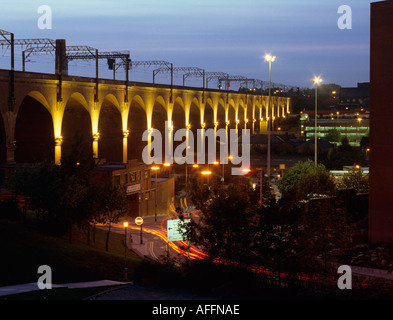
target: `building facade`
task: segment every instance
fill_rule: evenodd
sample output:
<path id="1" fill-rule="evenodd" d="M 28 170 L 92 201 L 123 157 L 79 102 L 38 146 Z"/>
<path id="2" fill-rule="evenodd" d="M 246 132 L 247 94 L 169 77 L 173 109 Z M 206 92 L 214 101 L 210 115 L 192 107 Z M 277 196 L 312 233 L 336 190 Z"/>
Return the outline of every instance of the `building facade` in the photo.
<path id="1" fill-rule="evenodd" d="M 140 163 L 136 160 L 128 160 L 127 163 L 105 163 L 97 166 L 94 170 L 94 178 L 98 181 L 102 181 L 111 179 L 115 185 L 123 187 L 126 192 L 130 209 L 128 215 L 132 217 L 142 216 L 143 217 L 166 214 L 170 212 L 170 208 L 174 202 L 174 196 L 175 192 L 174 185 L 174 178 L 160 176 L 157 180 L 157 189 L 155 181 L 155 174 L 152 174 L 151 166 Z M 155 207 L 157 199 L 157 209 Z"/>
<path id="2" fill-rule="evenodd" d="M 393 106 L 393 101 L 391 97 L 393 90 L 393 66 L 392 62 L 393 42 L 393 0 L 377 2 L 371 4 L 371 33 L 370 56 L 370 112 L 371 116 L 370 123 L 370 174 L 369 213 L 369 239 L 371 243 L 382 242 L 393 242 L 393 138 L 393 128 L 391 121 Z"/>
<path id="3" fill-rule="evenodd" d="M 346 115 L 328 112 L 328 113 L 319 115 L 317 122 L 318 126 L 317 131 L 317 135 L 318 139 L 325 139 L 330 130 L 335 129 L 341 134 L 341 138 L 346 137 L 350 145 L 359 147 L 363 137 L 369 135 L 370 125 L 370 119 L 361 115 L 354 114 L 352 115 Z M 309 114 L 302 113 L 299 123 L 300 138 L 305 141 L 314 140 L 315 134 L 315 119 L 313 114 L 311 119 Z"/>

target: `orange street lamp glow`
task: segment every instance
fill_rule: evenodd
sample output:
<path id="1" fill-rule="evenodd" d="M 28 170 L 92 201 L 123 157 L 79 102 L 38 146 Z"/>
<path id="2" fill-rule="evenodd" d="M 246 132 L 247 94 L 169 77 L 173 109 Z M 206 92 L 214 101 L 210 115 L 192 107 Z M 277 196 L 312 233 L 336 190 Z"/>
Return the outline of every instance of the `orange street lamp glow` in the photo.
<path id="1" fill-rule="evenodd" d="M 213 172 L 209 171 L 202 171 L 201 174 L 204 175 L 209 175 Z"/>
<path id="2" fill-rule="evenodd" d="M 172 164 L 167 163 L 164 163 L 163 166 L 168 167 Z"/>
<path id="3" fill-rule="evenodd" d="M 128 226 L 128 222 L 123 222 L 123 225 L 126 229 Z"/>
<path id="4" fill-rule="evenodd" d="M 193 168 L 198 168 L 200 166 L 197 164 L 193 164 Z"/>
<path id="5" fill-rule="evenodd" d="M 151 170 L 158 170 L 161 168 L 157 166 L 153 166 L 152 168 L 151 166 Z"/>

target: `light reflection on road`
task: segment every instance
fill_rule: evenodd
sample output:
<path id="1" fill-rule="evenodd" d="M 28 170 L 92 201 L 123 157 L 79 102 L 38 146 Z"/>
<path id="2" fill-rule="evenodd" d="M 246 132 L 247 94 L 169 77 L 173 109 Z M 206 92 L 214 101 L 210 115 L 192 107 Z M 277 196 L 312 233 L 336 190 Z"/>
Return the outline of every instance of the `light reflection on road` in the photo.
<path id="1" fill-rule="evenodd" d="M 172 242 L 167 240 L 167 232 L 164 226 L 164 222 L 175 217 L 168 217 L 163 219 L 161 223 L 160 228 L 150 227 L 142 227 L 142 231 L 148 233 L 155 235 L 161 239 L 167 244 L 176 252 L 187 257 L 189 256 L 192 259 L 201 260 L 207 258 L 207 254 L 195 246 L 191 244 L 188 253 L 188 241 L 180 241 Z M 189 213 L 193 216 L 197 216 L 201 212 L 197 210 Z M 140 230 L 140 226 L 130 226 L 130 229 L 136 230 Z M 187 212 L 182 215 L 188 214 Z"/>
<path id="2" fill-rule="evenodd" d="M 167 240 L 167 232 L 164 227 L 164 223 L 166 220 L 175 218 L 177 217 L 168 217 L 163 219 L 161 223 L 160 228 L 154 227 L 142 227 L 142 231 L 152 234 L 160 238 L 167 244 L 176 252 L 182 255 L 191 259 L 198 260 L 203 260 L 208 258 L 208 254 L 204 252 L 197 247 L 191 244 L 188 249 L 188 241 L 178 241 L 172 242 Z M 250 265 L 247 269 L 255 273 L 259 273 L 264 274 L 270 276 L 275 276 L 284 279 L 288 277 L 288 273 L 283 272 L 279 273 L 271 269 L 258 265 Z M 226 259 L 220 258 L 215 258 L 212 263 L 219 264 L 223 264 L 227 265 L 238 266 L 238 262 Z M 317 277 L 312 276 L 305 274 L 297 274 L 296 279 L 306 281 L 317 280 Z M 200 210 L 190 212 L 191 216 L 196 216 L 196 217 L 202 213 Z M 140 230 L 140 226 L 129 226 L 134 230 Z M 182 215 L 187 215 L 187 212 Z"/>

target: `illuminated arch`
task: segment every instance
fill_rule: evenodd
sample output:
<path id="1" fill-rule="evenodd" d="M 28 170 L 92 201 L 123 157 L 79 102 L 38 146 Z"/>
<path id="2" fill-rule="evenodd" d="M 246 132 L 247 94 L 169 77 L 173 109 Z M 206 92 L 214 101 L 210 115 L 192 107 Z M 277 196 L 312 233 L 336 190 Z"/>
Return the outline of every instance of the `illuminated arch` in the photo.
<path id="1" fill-rule="evenodd" d="M 69 95 L 67 99 L 65 99 L 64 104 L 64 108 L 67 106 L 71 99 L 71 102 L 73 99 L 83 106 L 88 112 L 90 112 L 90 108 L 88 103 L 84 95 L 81 93 L 77 91 L 74 91 L 73 93 Z"/>
<path id="2" fill-rule="evenodd" d="M 179 95 L 175 100 L 172 106 L 172 110 L 171 110 L 173 125 L 175 130 L 182 129 L 180 128 L 185 128 L 185 123 L 186 119 L 185 112 L 186 112 L 184 102 L 183 100 Z"/>
<path id="3" fill-rule="evenodd" d="M 214 126 L 214 106 L 213 102 L 211 98 L 209 98 L 206 100 L 205 107 L 203 113 L 203 121 L 205 125 L 206 128 L 213 128 Z"/>
<path id="4" fill-rule="evenodd" d="M 53 128 L 54 125 L 50 107 L 47 101 L 43 95 L 37 91 L 30 91 L 20 103 L 15 123 L 14 138 L 16 142 L 16 147 L 14 157 L 16 162 L 40 162 L 46 159 L 46 160 L 54 161 L 54 144 L 55 140 L 54 135 L 55 130 Z"/>
<path id="5" fill-rule="evenodd" d="M 98 132 L 100 136 L 98 147 L 98 157 L 106 159 L 109 162 L 122 162 L 123 158 L 123 130 L 121 109 L 117 98 L 112 94 L 107 94 L 102 101 L 100 108 L 98 120 Z"/>
<path id="6" fill-rule="evenodd" d="M 226 127 L 227 110 L 226 109 L 224 100 L 221 97 L 218 102 L 217 109 L 217 119 L 218 125 L 217 129 Z"/>
<path id="7" fill-rule="evenodd" d="M 27 96 L 29 96 L 33 98 L 39 102 L 51 113 L 51 108 L 47 100 L 43 94 L 41 92 L 33 90 L 28 93 Z"/>

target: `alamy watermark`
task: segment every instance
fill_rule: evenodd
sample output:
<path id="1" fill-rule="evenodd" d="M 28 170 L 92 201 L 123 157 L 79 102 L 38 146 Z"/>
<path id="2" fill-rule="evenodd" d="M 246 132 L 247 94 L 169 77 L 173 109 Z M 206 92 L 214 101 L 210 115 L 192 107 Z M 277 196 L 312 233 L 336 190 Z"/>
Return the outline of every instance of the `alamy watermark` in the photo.
<path id="1" fill-rule="evenodd" d="M 350 6 L 346 5 L 341 5 L 338 9 L 337 13 L 341 15 L 338 20 L 337 24 L 339 29 L 343 30 L 348 29 L 352 29 L 352 10 Z"/>
<path id="2" fill-rule="evenodd" d="M 351 289 L 352 289 L 352 270 L 350 266 L 346 265 L 341 265 L 338 269 L 337 273 L 340 274 L 342 274 L 342 276 L 340 276 L 337 282 L 337 285 L 340 290 Z"/>
<path id="3" fill-rule="evenodd" d="M 52 289 L 52 270 L 50 266 L 46 265 L 40 265 L 37 271 L 38 274 L 43 274 L 38 278 L 37 285 L 40 290 L 48 289 Z"/>
<path id="4" fill-rule="evenodd" d="M 165 123 L 164 146 L 163 150 L 163 140 L 162 133 L 156 129 L 145 130 L 142 137 L 142 141 L 147 141 L 148 143 L 144 148 L 142 154 L 142 159 L 145 164 L 159 164 L 168 163 L 173 164 L 174 162 L 178 164 L 206 164 L 206 155 L 208 164 L 213 164 L 217 161 L 216 157 L 217 153 L 216 142 L 218 137 L 220 142 L 220 151 L 219 164 L 228 164 L 230 154 L 232 164 L 242 166 L 232 168 L 232 175 L 244 175 L 245 171 L 250 169 L 250 129 L 242 129 L 240 137 L 238 129 L 220 129 L 216 130 L 212 128 L 206 129 L 198 129 L 196 138 L 191 130 L 183 128 L 178 130 L 174 133 L 172 123 L 169 125 L 167 120 Z M 182 142 L 174 149 L 174 142 Z M 195 142 L 197 138 L 197 150 L 194 150 Z M 239 146 L 241 143 L 241 155 L 239 155 Z M 206 145 L 207 147 L 207 156 L 206 153 Z"/>
<path id="5" fill-rule="evenodd" d="M 348 29 L 352 29 L 352 8 L 348 5 L 341 5 L 338 9 L 337 13 L 341 15 L 337 22 L 338 28 L 342 30 Z M 38 19 L 37 24 L 39 29 L 52 29 L 52 10 L 50 6 L 46 5 L 42 5 L 38 7 L 37 13 L 42 15 Z"/>
<path id="6" fill-rule="evenodd" d="M 50 6 L 46 5 L 42 5 L 38 7 L 37 13 L 42 15 L 38 18 L 37 25 L 40 30 L 41 29 L 52 29 L 52 11 Z"/>

